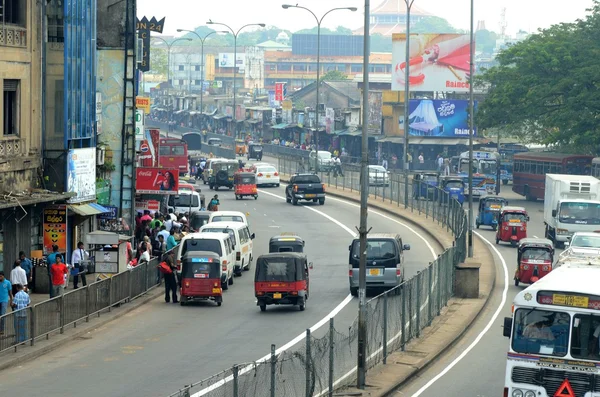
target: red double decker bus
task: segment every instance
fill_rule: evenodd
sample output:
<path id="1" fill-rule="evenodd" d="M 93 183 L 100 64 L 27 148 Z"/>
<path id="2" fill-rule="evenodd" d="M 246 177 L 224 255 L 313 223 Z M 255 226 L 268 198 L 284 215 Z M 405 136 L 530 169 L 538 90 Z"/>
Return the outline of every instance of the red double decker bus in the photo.
<path id="1" fill-rule="evenodd" d="M 538 199 L 544 199 L 545 183 L 545 174 L 591 175 L 591 167 L 593 156 L 587 155 L 567 154 L 544 152 L 527 152 L 514 154 L 513 185 L 513 191 L 521 195 L 526 197 L 527 200 L 534 201 Z"/>

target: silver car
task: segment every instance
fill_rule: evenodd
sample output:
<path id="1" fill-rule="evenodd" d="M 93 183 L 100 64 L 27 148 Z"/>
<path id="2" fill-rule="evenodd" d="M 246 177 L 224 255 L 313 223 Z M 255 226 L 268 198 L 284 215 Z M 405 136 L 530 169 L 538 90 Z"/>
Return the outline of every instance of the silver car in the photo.
<path id="1" fill-rule="evenodd" d="M 369 185 L 374 186 L 389 186 L 390 182 L 390 175 L 389 177 L 390 172 L 386 170 L 383 166 L 375 165 L 369 165 L 368 168 L 369 181 Z"/>
<path id="2" fill-rule="evenodd" d="M 410 249 L 410 244 L 403 244 L 401 236 L 397 234 L 374 233 L 369 235 L 367 242 L 367 266 L 366 283 L 367 289 L 378 288 L 393 288 L 401 284 L 405 278 L 405 273 L 403 252 Z M 353 296 L 358 296 L 359 278 L 360 240 L 355 238 L 349 248 L 349 277 L 350 291 Z"/>

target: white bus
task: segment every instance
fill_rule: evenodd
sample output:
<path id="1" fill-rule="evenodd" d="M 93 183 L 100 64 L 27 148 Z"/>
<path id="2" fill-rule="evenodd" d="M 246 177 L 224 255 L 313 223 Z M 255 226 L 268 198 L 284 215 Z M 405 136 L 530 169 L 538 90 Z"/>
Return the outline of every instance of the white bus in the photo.
<path id="1" fill-rule="evenodd" d="M 510 344 L 507 356 L 504 397 L 591 397 L 600 396 L 600 287 L 600 267 L 585 265 L 575 265 L 565 264 L 551 272 L 539 281 L 517 294 L 513 303 L 513 317 L 504 318 L 504 336 L 510 337 Z"/>

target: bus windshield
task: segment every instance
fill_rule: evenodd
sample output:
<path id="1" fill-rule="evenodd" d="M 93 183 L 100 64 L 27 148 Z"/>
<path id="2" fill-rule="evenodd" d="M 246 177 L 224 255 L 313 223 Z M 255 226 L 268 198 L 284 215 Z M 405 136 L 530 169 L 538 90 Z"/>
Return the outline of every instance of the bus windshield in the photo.
<path id="1" fill-rule="evenodd" d="M 600 204 L 573 202 L 561 203 L 559 214 L 559 222 L 575 224 L 600 224 Z"/>
<path id="2" fill-rule="evenodd" d="M 568 346 L 570 318 L 569 314 L 562 312 L 524 308 L 516 310 L 514 317 L 514 327 L 513 332 L 512 347 L 515 352 L 527 354 L 541 354 L 551 356 L 566 356 Z"/>
<path id="3" fill-rule="evenodd" d="M 497 162 L 495 161 L 480 161 L 479 169 L 479 173 L 485 174 L 488 175 L 496 175 L 497 171 Z"/>
<path id="4" fill-rule="evenodd" d="M 171 195 L 169 198 L 168 205 L 172 207 L 189 207 L 191 202 L 192 207 L 199 207 L 199 200 L 197 195 L 184 194 L 177 196 Z"/>

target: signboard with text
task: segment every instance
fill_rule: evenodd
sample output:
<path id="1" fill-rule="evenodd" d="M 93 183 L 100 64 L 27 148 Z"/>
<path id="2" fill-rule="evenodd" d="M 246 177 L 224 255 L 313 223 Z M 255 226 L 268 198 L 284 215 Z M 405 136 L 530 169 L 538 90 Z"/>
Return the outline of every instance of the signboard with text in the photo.
<path id="1" fill-rule="evenodd" d="M 136 109 L 135 120 L 135 137 L 136 141 L 139 141 L 143 139 L 144 135 L 144 128 L 145 130 L 144 122 L 145 118 L 144 111 L 141 109 Z"/>
<path id="2" fill-rule="evenodd" d="M 88 201 L 96 199 L 96 147 L 92 148 L 70 149 L 67 158 L 67 191 L 71 193 L 77 194 L 68 201 L 71 203 L 76 203 Z"/>
<path id="3" fill-rule="evenodd" d="M 142 109 L 146 115 L 150 113 L 151 104 L 151 100 L 149 97 L 145 97 L 137 96 L 136 99 L 136 108 L 138 109 Z"/>
<path id="4" fill-rule="evenodd" d="M 158 21 L 154 16 L 150 19 L 144 16 L 142 19 L 138 19 L 136 27 L 138 31 L 138 38 L 142 40 L 143 46 L 142 58 L 138 65 L 138 69 L 143 72 L 148 72 L 150 69 L 150 48 L 151 32 L 162 33 L 164 27 L 165 17 Z"/>
<path id="5" fill-rule="evenodd" d="M 59 252 L 66 252 L 67 246 L 67 205 L 50 205 L 43 210 L 43 245 L 44 253 L 47 254 L 53 252 L 52 245 L 57 245 L 59 249 Z"/>
<path id="6" fill-rule="evenodd" d="M 469 126 L 468 122 L 469 100 L 439 100 L 417 99 L 409 101 L 409 136 L 435 137 L 465 138 L 469 136 Z M 477 105 L 475 101 L 475 110 Z M 473 134 L 476 135 L 476 129 Z"/>
<path id="7" fill-rule="evenodd" d="M 179 176 L 179 169 L 147 168 L 136 168 L 136 173 L 135 188 L 137 194 L 177 194 L 178 190 Z"/>

